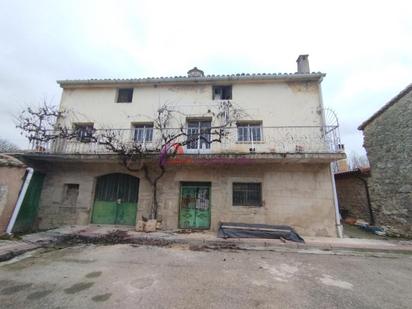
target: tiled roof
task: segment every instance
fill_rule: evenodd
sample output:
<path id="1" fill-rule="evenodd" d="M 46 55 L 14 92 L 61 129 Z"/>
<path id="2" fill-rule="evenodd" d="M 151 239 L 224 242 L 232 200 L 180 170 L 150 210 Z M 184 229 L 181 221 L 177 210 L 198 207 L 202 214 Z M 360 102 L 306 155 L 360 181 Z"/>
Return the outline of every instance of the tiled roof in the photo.
<path id="1" fill-rule="evenodd" d="M 379 116 L 384 112 L 390 107 L 398 101 L 404 96 L 410 92 L 412 91 L 412 84 L 409 84 L 409 85 L 387 103 L 359 126 L 358 129 L 358 130 L 362 130 L 371 122 Z"/>
<path id="2" fill-rule="evenodd" d="M 349 176 L 355 175 L 358 176 L 364 176 L 369 177 L 370 175 L 370 168 L 368 167 L 364 167 L 366 168 L 358 168 L 354 170 L 338 172 L 334 173 L 335 177 L 339 178 Z"/>
<path id="3" fill-rule="evenodd" d="M 150 77 L 126 79 L 86 79 L 64 80 L 60 80 L 56 82 L 62 87 L 81 85 L 97 85 L 120 84 L 149 84 L 172 83 L 177 83 L 181 84 L 188 83 L 214 82 L 223 81 L 239 81 L 270 80 L 321 80 L 326 74 L 319 72 L 314 72 L 312 73 L 244 73 L 220 75 L 209 75 L 198 77 L 179 76 L 161 77 Z"/>
<path id="4" fill-rule="evenodd" d="M 23 167 L 25 166 L 24 163 L 23 163 L 17 159 L 11 156 L 3 154 L 0 154 L 0 166 L 17 167 Z"/>

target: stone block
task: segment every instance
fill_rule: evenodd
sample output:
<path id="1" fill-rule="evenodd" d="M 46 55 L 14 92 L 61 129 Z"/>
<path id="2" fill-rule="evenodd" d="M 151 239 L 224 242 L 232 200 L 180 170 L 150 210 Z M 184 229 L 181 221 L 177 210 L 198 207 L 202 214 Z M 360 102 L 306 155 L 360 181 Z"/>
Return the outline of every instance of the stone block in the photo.
<path id="1" fill-rule="evenodd" d="M 156 219 L 152 219 L 148 220 L 145 224 L 144 231 L 147 232 L 154 232 L 156 231 L 157 221 Z"/>
<path id="2" fill-rule="evenodd" d="M 136 231 L 141 232 L 143 232 L 145 228 L 145 222 L 142 220 L 138 220 L 137 223 L 136 227 Z"/>

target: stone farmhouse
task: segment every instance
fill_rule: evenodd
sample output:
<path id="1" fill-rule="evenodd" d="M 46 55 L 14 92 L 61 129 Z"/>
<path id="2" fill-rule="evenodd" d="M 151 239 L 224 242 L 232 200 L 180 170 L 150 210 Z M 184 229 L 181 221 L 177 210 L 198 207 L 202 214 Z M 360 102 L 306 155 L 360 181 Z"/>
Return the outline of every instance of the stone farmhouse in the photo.
<path id="1" fill-rule="evenodd" d="M 359 126 L 359 130 L 363 130 L 364 138 L 364 144 L 371 167 L 371 175 L 368 181 L 372 208 L 375 219 L 377 225 L 386 226 L 389 232 L 398 235 L 412 237 L 412 84 L 403 90 L 368 119 Z"/>
<path id="2" fill-rule="evenodd" d="M 180 113 L 176 123 L 183 122 L 189 136 L 198 136 L 167 162 L 165 175 L 159 180 L 158 195 L 159 208 L 158 215 L 162 229 L 203 229 L 215 231 L 220 222 L 287 224 L 303 235 L 312 235 L 336 237 L 339 221 L 331 162 L 345 157 L 336 126 L 326 124 L 321 92 L 322 73 L 310 73 L 308 55 L 300 55 L 297 61 L 297 72 L 286 74 L 253 74 L 207 75 L 197 68 L 190 70 L 187 76 L 130 79 L 76 80 L 57 81 L 63 90 L 60 108 L 71 112 L 60 122 L 78 134 L 75 140 L 61 140 L 33 146 L 32 150 L 24 154 L 24 160 L 46 174 L 40 200 L 38 217 L 40 228 L 50 228 L 66 224 L 100 224 L 135 225 L 138 219 L 148 216 L 153 200 L 152 187 L 141 170 L 132 172 L 119 163 L 118 158 L 99 145 L 99 140 L 88 140 L 89 132 L 115 132 L 130 143 L 139 144 L 148 149 L 158 142 L 159 132 L 153 122 L 158 108 L 164 104 Z M 225 134 L 221 142 L 209 143 L 210 129 L 214 125 L 216 108 L 223 100 L 243 109 L 246 115 L 232 126 L 225 129 Z"/>

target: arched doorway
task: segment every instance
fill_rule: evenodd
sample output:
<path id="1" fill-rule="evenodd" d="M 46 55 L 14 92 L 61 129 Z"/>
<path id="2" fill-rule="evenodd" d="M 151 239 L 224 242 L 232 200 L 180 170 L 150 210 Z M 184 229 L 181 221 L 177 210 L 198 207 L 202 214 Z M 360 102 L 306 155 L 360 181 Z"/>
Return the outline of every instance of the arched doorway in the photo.
<path id="1" fill-rule="evenodd" d="M 94 203 L 91 223 L 100 224 L 136 225 L 136 218 L 139 184 L 139 178 L 130 175 L 119 173 L 114 173 L 112 174 L 104 175 L 97 178 Z"/>

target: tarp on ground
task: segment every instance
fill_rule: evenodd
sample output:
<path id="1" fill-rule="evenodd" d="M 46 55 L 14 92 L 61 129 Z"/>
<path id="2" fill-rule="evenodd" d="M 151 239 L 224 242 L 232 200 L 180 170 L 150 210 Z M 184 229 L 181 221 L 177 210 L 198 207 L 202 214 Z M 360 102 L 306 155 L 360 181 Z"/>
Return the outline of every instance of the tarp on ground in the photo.
<path id="1" fill-rule="evenodd" d="M 221 238 L 253 238 L 276 239 L 283 239 L 291 241 L 304 243 L 304 240 L 296 232 L 292 227 L 285 225 L 278 225 L 256 224 L 235 223 L 229 222 L 220 222 L 217 236 Z"/>

